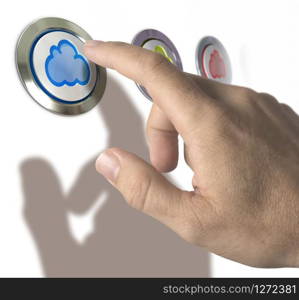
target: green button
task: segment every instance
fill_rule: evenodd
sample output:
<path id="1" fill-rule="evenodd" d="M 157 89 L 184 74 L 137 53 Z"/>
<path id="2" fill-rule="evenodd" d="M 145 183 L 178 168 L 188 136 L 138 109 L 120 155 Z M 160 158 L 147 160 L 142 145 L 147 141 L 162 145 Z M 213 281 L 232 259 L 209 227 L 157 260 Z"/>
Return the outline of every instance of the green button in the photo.
<path id="1" fill-rule="evenodd" d="M 155 46 L 155 47 L 153 51 L 162 55 L 170 62 L 173 63 L 173 59 L 172 61 L 171 57 L 169 57 L 167 52 L 163 46 L 162 45 L 159 45 Z"/>

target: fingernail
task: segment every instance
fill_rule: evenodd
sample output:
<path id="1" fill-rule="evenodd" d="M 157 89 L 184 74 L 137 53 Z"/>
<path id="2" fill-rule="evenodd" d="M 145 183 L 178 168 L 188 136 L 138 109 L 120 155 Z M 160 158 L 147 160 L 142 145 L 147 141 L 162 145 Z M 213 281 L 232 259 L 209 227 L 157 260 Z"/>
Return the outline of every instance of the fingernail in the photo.
<path id="1" fill-rule="evenodd" d="M 94 47 L 100 45 L 102 42 L 103 44 L 103 41 L 97 40 L 87 40 L 85 43 L 85 47 Z"/>
<path id="2" fill-rule="evenodd" d="M 100 173 L 106 178 L 112 182 L 116 180 L 118 173 L 119 173 L 120 165 L 118 158 L 110 151 L 105 151 L 101 153 L 96 162 L 96 170 Z"/>

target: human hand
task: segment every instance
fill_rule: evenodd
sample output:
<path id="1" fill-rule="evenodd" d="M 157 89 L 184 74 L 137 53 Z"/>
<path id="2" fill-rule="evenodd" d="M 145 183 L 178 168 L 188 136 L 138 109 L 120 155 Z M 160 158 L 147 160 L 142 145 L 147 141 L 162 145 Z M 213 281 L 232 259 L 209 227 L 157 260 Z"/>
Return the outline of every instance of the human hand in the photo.
<path id="1" fill-rule="evenodd" d="M 131 206 L 155 218 L 168 226 L 190 243 L 202 246 L 219 255 L 249 265 L 259 267 L 299 266 L 299 119 L 295 112 L 285 104 L 281 104 L 270 95 L 256 92 L 247 88 L 223 84 L 193 75 L 181 72 L 161 55 L 142 48 L 118 42 L 103 42 L 89 41 L 85 46 L 85 54 L 92 61 L 98 64 L 115 70 L 145 87 L 153 99 L 153 104 L 147 125 L 147 134 L 152 166 L 133 154 L 117 148 L 110 148 L 101 154 L 96 163 L 97 170 L 101 173 L 120 191 Z M 161 173 L 169 171 L 176 167 L 178 156 L 178 134 L 182 135 L 185 145 L 185 160 L 194 173 L 193 180 L 194 191 L 182 191 L 167 181 Z"/>

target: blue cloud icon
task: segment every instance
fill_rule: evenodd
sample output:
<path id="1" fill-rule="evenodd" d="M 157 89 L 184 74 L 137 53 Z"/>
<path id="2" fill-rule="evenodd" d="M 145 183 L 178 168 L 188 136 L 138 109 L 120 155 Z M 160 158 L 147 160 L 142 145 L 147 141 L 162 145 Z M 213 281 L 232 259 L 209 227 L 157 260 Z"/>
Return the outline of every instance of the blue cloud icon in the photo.
<path id="1" fill-rule="evenodd" d="M 90 68 L 88 63 L 85 57 L 78 53 L 77 49 L 70 41 L 66 40 L 60 40 L 57 46 L 55 45 L 51 46 L 50 50 L 50 54 L 47 58 L 45 64 L 45 68 L 48 78 L 53 85 L 60 87 L 64 85 L 73 86 L 77 84 L 81 85 L 85 85 L 89 82 L 90 76 Z"/>

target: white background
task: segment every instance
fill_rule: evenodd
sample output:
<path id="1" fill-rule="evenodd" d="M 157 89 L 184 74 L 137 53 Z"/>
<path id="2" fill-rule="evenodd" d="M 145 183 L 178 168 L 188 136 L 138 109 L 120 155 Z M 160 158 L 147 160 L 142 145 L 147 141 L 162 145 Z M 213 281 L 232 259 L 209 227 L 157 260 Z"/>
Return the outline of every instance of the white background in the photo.
<path id="1" fill-rule="evenodd" d="M 182 241 L 169 230 L 155 221 L 127 207 L 122 198 L 93 169 L 94 157 L 108 145 L 121 146 L 146 157 L 146 149 L 143 132 L 150 105 L 132 82 L 110 71 L 106 93 L 100 105 L 84 115 L 73 117 L 58 116 L 43 109 L 30 98 L 19 81 L 14 64 L 14 54 L 17 38 L 27 24 L 40 17 L 54 16 L 68 19 L 83 27 L 94 39 L 131 41 L 136 32 L 146 28 L 154 28 L 162 31 L 175 43 L 181 55 L 185 71 L 195 73 L 194 51 L 198 40 L 205 35 L 213 35 L 223 42 L 231 58 L 233 69 L 233 82 L 273 94 L 281 101 L 287 103 L 298 111 L 299 55 L 299 6 L 297 1 L 236 1 L 209 0 L 205 1 L 132 1 L 58 1 L 10 0 L 5 3 L 0 12 L 1 54 L 1 99 L 0 120 L 1 124 L 0 189 L 0 276 L 221 276 L 225 277 L 236 276 L 298 276 L 298 269 L 259 269 L 247 267 L 205 252 Z M 173 176 L 183 188 L 190 189 L 191 173 L 182 162 Z"/>

